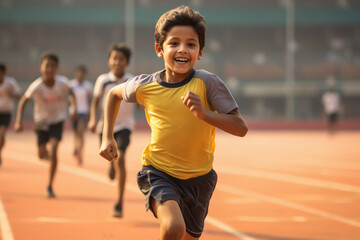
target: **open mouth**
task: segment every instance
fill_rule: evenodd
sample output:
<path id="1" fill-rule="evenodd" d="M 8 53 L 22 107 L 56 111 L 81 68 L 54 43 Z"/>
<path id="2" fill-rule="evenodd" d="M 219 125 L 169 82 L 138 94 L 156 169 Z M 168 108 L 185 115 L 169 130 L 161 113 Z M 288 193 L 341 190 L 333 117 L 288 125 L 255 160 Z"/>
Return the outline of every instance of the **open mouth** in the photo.
<path id="1" fill-rule="evenodd" d="M 175 58 L 175 61 L 179 63 L 185 63 L 189 62 L 189 59 L 185 58 Z"/>

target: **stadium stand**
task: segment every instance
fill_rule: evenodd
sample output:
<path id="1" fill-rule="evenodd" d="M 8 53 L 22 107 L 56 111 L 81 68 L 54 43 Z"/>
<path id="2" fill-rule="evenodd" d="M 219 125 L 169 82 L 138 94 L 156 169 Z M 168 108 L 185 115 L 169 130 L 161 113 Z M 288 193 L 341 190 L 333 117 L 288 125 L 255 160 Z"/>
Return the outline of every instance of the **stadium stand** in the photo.
<path id="1" fill-rule="evenodd" d="M 215 72 L 228 82 L 244 114 L 256 119 L 277 119 L 285 117 L 286 89 L 283 88 L 285 76 L 285 0 L 221 0 L 221 7 L 218 0 L 195 0 L 186 2 L 207 17 L 208 26 L 206 53 L 198 66 Z M 42 51 L 51 50 L 60 54 L 60 73 L 71 77 L 74 67 L 81 62 L 89 67 L 89 76 L 93 81 L 98 74 L 106 71 L 107 67 L 104 62 L 109 44 L 120 41 L 125 41 L 124 8 L 123 1 L 109 0 L 98 1 L 92 0 L 57 0 L 53 1 L 41 0 L 3 0 L 0 4 L 0 61 L 7 62 L 9 73 L 21 81 L 23 89 L 38 76 L 38 58 Z M 302 0 L 295 2 L 295 82 L 296 86 L 295 97 L 296 119 L 318 119 L 322 116 L 320 100 L 321 93 L 324 89 L 326 78 L 331 75 L 337 77 L 338 87 L 342 92 L 346 109 L 344 117 L 348 119 L 360 118 L 360 35 L 360 0 Z M 163 0 L 135 0 L 135 35 L 133 69 L 133 74 L 146 73 L 162 68 L 162 62 L 156 58 L 153 48 L 153 34 L 155 21 L 162 12 L 176 6 L 173 1 Z"/>

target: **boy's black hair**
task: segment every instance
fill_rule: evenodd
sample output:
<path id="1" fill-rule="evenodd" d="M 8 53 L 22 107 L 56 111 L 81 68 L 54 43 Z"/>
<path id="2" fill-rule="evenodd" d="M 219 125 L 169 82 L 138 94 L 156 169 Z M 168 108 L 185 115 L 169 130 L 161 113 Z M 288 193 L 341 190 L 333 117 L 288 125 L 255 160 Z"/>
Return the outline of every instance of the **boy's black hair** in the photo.
<path id="1" fill-rule="evenodd" d="M 197 11 L 194 10 L 187 6 L 182 5 L 163 14 L 159 19 L 155 27 L 155 32 L 154 34 L 155 42 L 161 47 L 166 38 L 167 35 L 171 28 L 175 26 L 192 26 L 196 32 L 199 38 L 200 50 L 204 48 L 205 44 L 206 22 L 205 18 Z"/>
<path id="2" fill-rule="evenodd" d="M 53 61 L 57 64 L 55 65 L 59 65 L 59 60 L 58 56 L 54 53 L 50 52 L 44 52 L 41 56 L 41 63 L 46 59 L 54 60 Z"/>
<path id="3" fill-rule="evenodd" d="M 81 71 L 85 73 L 87 73 L 87 69 L 85 65 L 78 65 L 75 70 L 77 71 Z"/>
<path id="4" fill-rule="evenodd" d="M 6 65 L 4 63 L 0 63 L 0 70 L 5 73 L 6 71 Z"/>
<path id="5" fill-rule="evenodd" d="M 131 49 L 128 47 L 123 43 L 117 43 L 112 45 L 111 45 L 108 52 L 108 57 L 110 58 L 112 51 L 117 51 L 122 52 L 125 56 L 128 62 L 130 62 L 131 54 Z"/>

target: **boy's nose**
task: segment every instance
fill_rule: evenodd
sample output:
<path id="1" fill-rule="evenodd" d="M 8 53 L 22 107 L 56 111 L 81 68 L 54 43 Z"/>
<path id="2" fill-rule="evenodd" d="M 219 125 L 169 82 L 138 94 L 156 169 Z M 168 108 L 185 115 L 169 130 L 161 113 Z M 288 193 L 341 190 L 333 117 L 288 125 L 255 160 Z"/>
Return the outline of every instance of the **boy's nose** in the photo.
<path id="1" fill-rule="evenodd" d="M 186 46 L 180 45 L 182 46 L 180 46 L 178 51 L 181 53 L 187 53 L 187 49 Z"/>

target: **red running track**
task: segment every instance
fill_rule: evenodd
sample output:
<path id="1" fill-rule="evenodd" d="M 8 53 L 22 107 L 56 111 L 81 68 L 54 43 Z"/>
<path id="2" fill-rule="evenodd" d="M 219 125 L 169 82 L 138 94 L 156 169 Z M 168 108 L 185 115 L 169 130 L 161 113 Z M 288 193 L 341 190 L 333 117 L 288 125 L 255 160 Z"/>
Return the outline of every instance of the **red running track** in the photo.
<path id="1" fill-rule="evenodd" d="M 324 131 L 271 131 L 250 131 L 245 138 L 239 138 L 218 132 L 214 167 L 220 177 L 212 200 L 202 239 L 217 240 L 221 239 L 268 240 L 360 240 L 360 147 L 359 149 L 360 132 L 341 132 L 331 137 Z M 66 131 L 60 146 L 59 167 L 54 189 L 58 197 L 54 199 L 47 199 L 45 192 L 49 163 L 37 160 L 35 135 L 31 130 L 19 134 L 9 131 L 3 154 L 3 163 L 0 169 L 0 240 L 42 240 L 75 239 L 79 240 L 120 239 L 157 239 L 159 227 L 157 222 L 150 212 L 145 212 L 144 199 L 137 187 L 135 176 L 140 167 L 141 152 L 149 138 L 149 131 L 133 132 L 127 158 L 128 179 L 125 200 L 124 218 L 118 219 L 111 217 L 112 211 L 116 196 L 116 185 L 107 178 L 108 162 L 97 155 L 99 140 L 97 136 L 89 133 L 86 136 L 86 152 L 83 167 L 78 167 L 72 155 L 72 132 Z"/>

